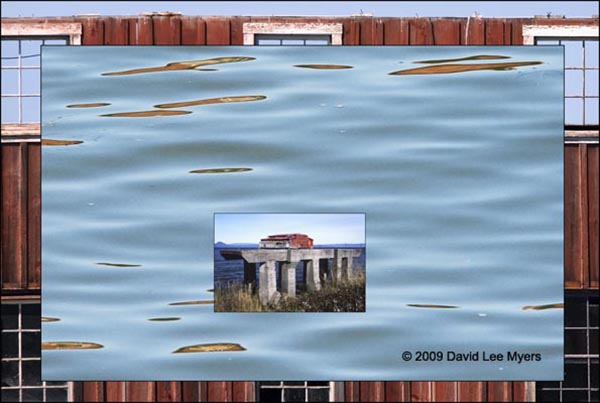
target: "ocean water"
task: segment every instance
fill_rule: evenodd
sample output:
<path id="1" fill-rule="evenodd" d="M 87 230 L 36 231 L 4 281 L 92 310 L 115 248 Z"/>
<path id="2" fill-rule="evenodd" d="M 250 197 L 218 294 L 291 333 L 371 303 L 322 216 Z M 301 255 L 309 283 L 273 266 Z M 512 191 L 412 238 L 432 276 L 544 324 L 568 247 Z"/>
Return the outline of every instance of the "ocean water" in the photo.
<path id="1" fill-rule="evenodd" d="M 69 341 L 101 343 L 101 349 L 43 350 L 42 375 L 44 380 L 557 380 L 562 378 L 563 309 L 526 309 L 522 307 L 562 303 L 563 285 L 563 100 L 562 47 L 44 47 L 42 57 L 42 139 L 83 141 L 75 145 L 43 147 L 42 209 L 42 316 L 61 319 L 42 324 L 43 343 Z M 175 302 L 213 299 L 213 214 L 217 212 L 365 212 L 367 233 L 367 311 L 363 313 L 213 313 L 213 305 L 169 305 Z M 502 55 L 508 59 L 447 62 L 465 64 L 538 61 L 542 64 L 444 74 L 388 75 L 395 71 L 433 65 L 416 61 L 470 57 L 477 55 Z M 416 351 L 540 353 L 540 361 L 417 362 Z M 265 97 L 253 101 L 213 103 L 164 109 L 192 112 L 173 116 L 143 117 L 100 116 L 107 114 L 156 110 L 156 104 L 239 96 Z M 101 74 L 220 57 L 251 57 L 255 60 L 200 66 L 217 71 L 185 69 L 123 75 Z M 208 343 L 239 343 L 246 351 L 173 354 L 180 347 Z M 348 65 L 354 68 L 328 69 L 293 67 L 302 64 Z M 67 104 L 109 103 L 103 107 L 67 108 Z M 418 307 L 414 304 L 456 306 L 451 309 Z M 160 317 L 178 317 L 173 321 L 148 321 Z M 403 360 L 405 350 L 414 354 L 411 361 Z M 220 173 L 222 168 L 248 168 Z"/>

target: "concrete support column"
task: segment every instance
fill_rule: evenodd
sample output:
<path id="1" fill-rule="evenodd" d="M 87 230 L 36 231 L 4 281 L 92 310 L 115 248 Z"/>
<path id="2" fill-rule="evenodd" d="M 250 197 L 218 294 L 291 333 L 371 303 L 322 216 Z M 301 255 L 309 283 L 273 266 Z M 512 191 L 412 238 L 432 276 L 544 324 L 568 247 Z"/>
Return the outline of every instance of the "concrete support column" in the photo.
<path id="1" fill-rule="evenodd" d="M 341 257 L 337 257 L 337 252 L 332 260 L 331 274 L 333 283 L 336 284 L 342 281 L 342 261 Z"/>
<path id="2" fill-rule="evenodd" d="M 299 262 L 295 261 L 290 262 L 286 262 L 281 265 L 281 291 L 291 297 L 295 297 L 296 293 L 296 268 Z"/>
<path id="3" fill-rule="evenodd" d="M 342 259 L 342 268 L 343 278 L 346 280 L 350 280 L 353 276 L 352 266 L 353 264 L 353 259 L 350 255 L 349 257 L 343 258 Z"/>
<path id="4" fill-rule="evenodd" d="M 259 296 L 260 302 L 264 305 L 270 302 L 277 292 L 276 275 L 276 270 L 275 261 L 267 261 L 260 264 L 259 273 Z"/>
<path id="5" fill-rule="evenodd" d="M 309 291 L 318 291 L 321 287 L 319 275 L 319 259 L 306 260 L 306 286 Z"/>
<path id="6" fill-rule="evenodd" d="M 244 284 L 251 284 L 256 282 L 256 263 L 250 263 L 244 260 Z"/>

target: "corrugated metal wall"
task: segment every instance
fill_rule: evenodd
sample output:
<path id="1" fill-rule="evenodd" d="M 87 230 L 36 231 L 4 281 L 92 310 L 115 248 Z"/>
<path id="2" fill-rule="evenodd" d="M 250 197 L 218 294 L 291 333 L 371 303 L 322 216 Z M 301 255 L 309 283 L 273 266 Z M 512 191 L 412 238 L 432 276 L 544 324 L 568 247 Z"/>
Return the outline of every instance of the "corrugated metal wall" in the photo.
<path id="1" fill-rule="evenodd" d="M 243 45 L 243 22 L 343 23 L 343 45 L 522 45 L 522 25 L 541 24 L 566 25 L 598 25 L 598 20 L 527 19 L 385 18 L 363 17 L 321 18 L 158 16 L 128 17 L 79 17 L 50 19 L 54 21 L 80 22 L 83 28 L 82 45 Z M 38 293 L 40 284 L 40 143 L 22 143 L 2 144 L 2 184 L 1 235 L 2 290 Z M 572 289 L 598 289 L 598 180 L 598 144 L 568 144 L 565 148 L 565 287 Z M 533 384 L 522 382 L 344 382 L 344 397 L 346 401 L 525 401 L 534 399 Z M 77 382 L 75 389 L 75 401 L 97 402 L 156 401 L 164 402 L 203 401 L 252 401 L 254 397 L 254 382 Z M 44 23 L 44 19 L 2 19 L 3 23 Z"/>

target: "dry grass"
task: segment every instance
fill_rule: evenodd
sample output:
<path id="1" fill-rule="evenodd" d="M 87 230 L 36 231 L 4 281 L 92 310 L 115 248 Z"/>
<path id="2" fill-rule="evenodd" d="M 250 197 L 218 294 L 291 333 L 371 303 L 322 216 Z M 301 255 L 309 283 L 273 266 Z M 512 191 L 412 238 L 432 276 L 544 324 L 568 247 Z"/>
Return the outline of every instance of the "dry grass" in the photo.
<path id="1" fill-rule="evenodd" d="M 298 292 L 296 298 L 283 297 L 276 305 L 263 306 L 260 302 L 257 294 L 253 292 L 252 287 L 239 284 L 231 285 L 227 287 L 215 288 L 215 312 L 365 312 L 365 275 L 359 275 L 348 281 L 335 285 L 329 282 L 325 282 L 319 291 Z"/>

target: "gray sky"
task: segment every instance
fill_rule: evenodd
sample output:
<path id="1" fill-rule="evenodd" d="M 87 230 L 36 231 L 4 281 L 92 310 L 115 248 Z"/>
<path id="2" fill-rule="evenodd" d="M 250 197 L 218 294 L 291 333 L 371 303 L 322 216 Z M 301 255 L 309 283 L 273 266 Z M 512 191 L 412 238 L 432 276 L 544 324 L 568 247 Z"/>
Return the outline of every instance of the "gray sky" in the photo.
<path id="1" fill-rule="evenodd" d="M 588 17 L 599 14 L 597 1 L 564 1 L 550 2 L 521 1 L 507 2 L 481 1 L 429 2 L 361 1 L 309 2 L 221 1 L 166 1 L 144 2 L 92 1 L 64 2 L 56 1 L 40 2 L 2 1 L 2 17 L 67 16 L 94 13 L 106 15 L 135 15 L 145 11 L 175 11 L 190 15 L 346 15 L 365 13 L 372 13 L 376 16 L 403 16 L 407 17 L 426 16 L 465 17 L 477 12 L 484 17 L 530 17 L 549 13 L 571 17 Z"/>

